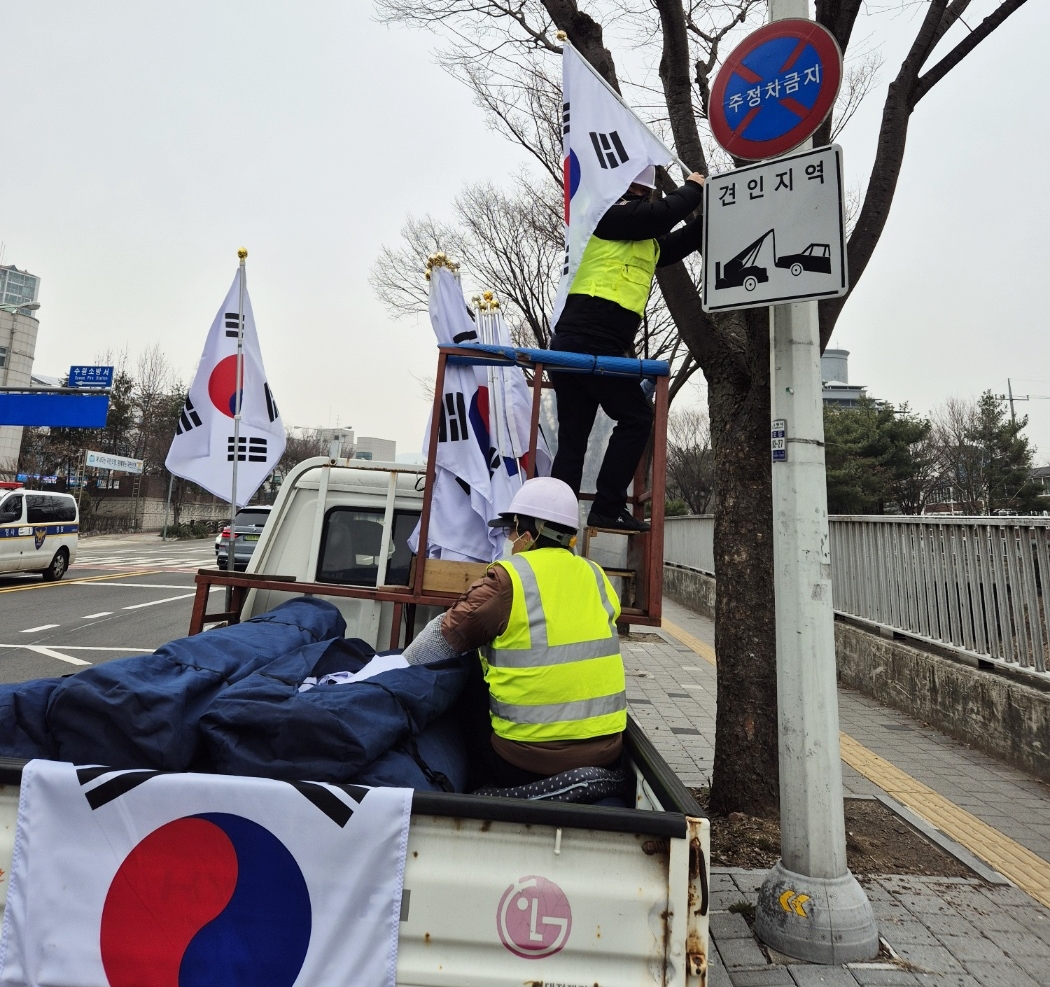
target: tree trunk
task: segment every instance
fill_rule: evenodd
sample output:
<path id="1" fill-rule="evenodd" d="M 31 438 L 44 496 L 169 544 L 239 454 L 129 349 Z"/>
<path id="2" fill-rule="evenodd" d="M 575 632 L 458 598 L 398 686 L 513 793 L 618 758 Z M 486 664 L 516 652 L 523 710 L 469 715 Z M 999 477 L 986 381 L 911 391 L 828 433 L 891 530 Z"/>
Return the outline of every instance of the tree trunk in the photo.
<path id="1" fill-rule="evenodd" d="M 714 553 L 718 581 L 716 597 L 716 650 L 718 654 L 716 745 L 712 780 L 711 811 L 718 813 L 742 811 L 754 816 L 773 817 L 779 809 L 779 781 L 775 622 L 773 568 L 768 342 L 763 363 L 761 350 L 748 376 L 730 372 L 709 374 L 709 398 L 716 480 L 720 509 L 715 520 Z M 750 317 L 768 323 L 768 311 L 761 310 Z"/>

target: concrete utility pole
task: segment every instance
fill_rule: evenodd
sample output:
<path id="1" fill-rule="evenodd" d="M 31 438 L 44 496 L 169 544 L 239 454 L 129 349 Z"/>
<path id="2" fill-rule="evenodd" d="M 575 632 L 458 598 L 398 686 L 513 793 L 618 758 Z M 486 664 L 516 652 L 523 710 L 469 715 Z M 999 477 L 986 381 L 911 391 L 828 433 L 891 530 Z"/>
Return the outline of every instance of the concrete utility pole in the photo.
<path id="1" fill-rule="evenodd" d="M 785 421 L 787 460 L 773 463 L 774 540 L 782 855 L 760 888 L 755 927 L 761 940 L 779 951 L 810 962 L 836 964 L 870 959 L 878 953 L 878 935 L 872 909 L 862 888 L 847 868 L 839 735 L 830 552 L 826 483 L 817 302 L 801 302 L 771 307 L 771 407 L 773 418 Z M 810 17 L 808 0 L 769 0 L 770 20 Z"/>

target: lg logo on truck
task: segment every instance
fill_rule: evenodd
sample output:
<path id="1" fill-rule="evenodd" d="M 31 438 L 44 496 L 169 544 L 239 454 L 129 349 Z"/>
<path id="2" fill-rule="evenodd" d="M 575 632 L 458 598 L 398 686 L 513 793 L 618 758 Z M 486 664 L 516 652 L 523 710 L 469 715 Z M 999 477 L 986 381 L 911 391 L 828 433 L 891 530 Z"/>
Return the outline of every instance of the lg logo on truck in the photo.
<path id="1" fill-rule="evenodd" d="M 524 876 L 507 889 L 500 900 L 497 916 L 497 927 L 501 941 L 508 950 L 521 958 L 536 959 L 552 955 L 564 948 L 571 930 L 571 910 L 567 897 L 557 885 L 545 878 L 537 876 Z"/>

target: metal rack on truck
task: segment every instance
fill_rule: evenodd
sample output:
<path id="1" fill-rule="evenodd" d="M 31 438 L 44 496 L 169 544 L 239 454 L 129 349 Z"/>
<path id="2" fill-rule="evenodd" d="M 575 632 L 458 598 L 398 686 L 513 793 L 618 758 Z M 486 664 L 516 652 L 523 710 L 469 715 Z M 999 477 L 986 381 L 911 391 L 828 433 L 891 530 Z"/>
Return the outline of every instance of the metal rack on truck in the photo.
<path id="1" fill-rule="evenodd" d="M 428 559 L 422 553 L 412 558 L 407 579 L 400 586 L 387 579 L 386 558 L 395 541 L 391 527 L 398 499 L 410 495 L 398 478 L 421 477 L 424 483 L 419 504 L 419 545 L 426 545 L 430 524 L 446 367 L 455 365 L 516 366 L 528 372 L 533 390 L 527 463 L 530 477 L 534 471 L 545 370 L 552 368 L 569 373 L 615 375 L 653 381 L 654 422 L 649 451 L 637 468 L 629 506 L 638 518 L 648 509 L 651 531 L 632 533 L 584 527 L 581 540 L 581 553 L 590 556 L 597 540 L 627 539 L 624 564 L 605 568 L 618 585 L 622 601 L 621 625 L 659 626 L 662 609 L 663 534 L 669 365 L 665 361 L 593 356 L 538 349 L 471 344 L 439 346 L 433 411 L 426 468 L 364 461 L 317 458 L 300 465 L 286 480 L 247 574 L 239 575 L 212 569 L 199 570 L 190 633 L 197 633 L 211 622 L 236 622 L 259 594 L 292 593 L 323 596 L 330 599 L 369 601 L 389 607 L 389 618 L 377 618 L 389 632 L 389 647 L 395 648 L 411 640 L 419 607 L 448 607 L 484 569 L 484 564 Z M 334 469 L 389 474 L 382 514 L 383 531 L 376 569 L 370 582 L 337 583 L 325 578 L 321 551 Z M 304 468 L 319 470 L 310 556 L 299 560 L 294 573 L 268 550 Z M 214 587 L 230 587 L 230 603 L 220 611 L 208 612 L 209 592 Z M 580 499 L 586 502 L 594 495 L 583 492 Z"/>

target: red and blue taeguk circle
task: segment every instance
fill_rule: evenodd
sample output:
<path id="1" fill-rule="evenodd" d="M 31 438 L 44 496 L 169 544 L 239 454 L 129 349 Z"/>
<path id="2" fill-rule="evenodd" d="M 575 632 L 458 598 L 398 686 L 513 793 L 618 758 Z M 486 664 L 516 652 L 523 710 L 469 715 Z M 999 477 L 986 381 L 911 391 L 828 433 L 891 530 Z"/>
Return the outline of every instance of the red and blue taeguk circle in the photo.
<path id="1" fill-rule="evenodd" d="M 581 176 L 580 164 L 575 152 L 570 149 L 569 155 L 563 161 L 564 220 L 567 225 L 570 220 L 570 202 L 579 187 Z"/>
<path id="2" fill-rule="evenodd" d="M 220 983 L 227 987 L 291 987 L 301 971 L 310 941 L 312 921 L 310 900 L 305 878 L 291 853 L 271 832 L 253 821 L 232 814 L 210 813 L 173 820 L 150 833 L 127 855 L 111 883 L 103 909 L 100 936 L 102 962 L 110 987 L 203 987 Z"/>
<path id="3" fill-rule="evenodd" d="M 208 384 L 209 399 L 218 411 L 232 418 L 236 415 L 237 376 L 237 358 L 234 354 L 223 359 L 216 364 L 209 377 Z"/>

